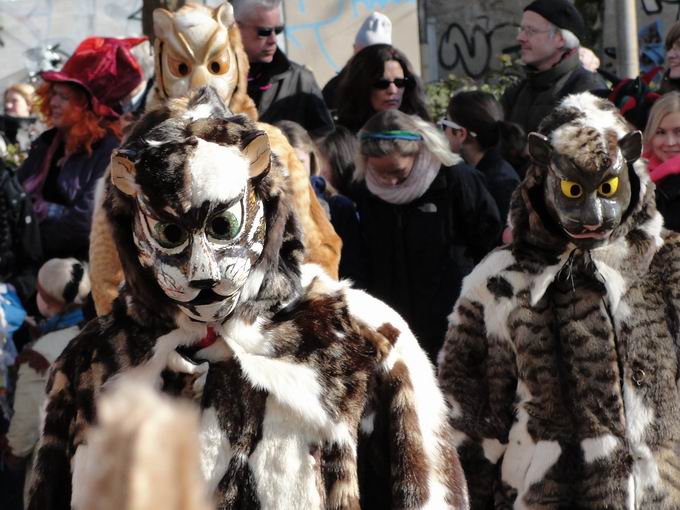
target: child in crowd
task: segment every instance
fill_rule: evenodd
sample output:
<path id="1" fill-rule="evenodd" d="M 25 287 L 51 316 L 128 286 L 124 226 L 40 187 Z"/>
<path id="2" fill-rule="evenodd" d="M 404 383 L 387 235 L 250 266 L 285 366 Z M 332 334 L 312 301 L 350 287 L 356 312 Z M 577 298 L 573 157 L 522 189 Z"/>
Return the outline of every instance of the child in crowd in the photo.
<path id="1" fill-rule="evenodd" d="M 355 205 L 351 200 L 338 192 L 321 174 L 322 167 L 326 162 L 320 153 L 328 154 L 337 152 L 330 141 L 325 141 L 321 152 L 302 125 L 289 121 L 281 121 L 276 124 L 282 131 L 295 151 L 308 173 L 317 197 L 324 208 L 336 232 L 341 238 L 343 243 L 339 268 L 339 277 L 351 279 L 357 287 L 363 287 L 366 279 L 365 259 L 362 255 L 362 243 L 358 217 Z M 333 141 L 334 136 L 332 131 L 328 136 Z M 359 145 L 355 143 L 353 148 L 357 149 Z M 348 134 L 354 139 L 354 135 Z"/>
<path id="2" fill-rule="evenodd" d="M 39 438 L 40 428 L 40 411 L 46 398 L 45 389 L 49 373 L 49 368 L 73 338 L 78 334 L 84 317 L 82 307 L 90 291 L 90 284 L 86 265 L 73 258 L 66 259 L 51 259 L 42 266 L 38 274 L 37 307 L 46 320 L 39 326 L 43 335 L 32 345 L 27 346 L 17 358 L 19 367 L 18 378 L 14 402 L 14 411 L 7 434 L 8 450 L 5 455 L 6 460 L 16 468 L 26 467 L 26 475 L 25 488 L 30 487 L 31 455 Z"/>

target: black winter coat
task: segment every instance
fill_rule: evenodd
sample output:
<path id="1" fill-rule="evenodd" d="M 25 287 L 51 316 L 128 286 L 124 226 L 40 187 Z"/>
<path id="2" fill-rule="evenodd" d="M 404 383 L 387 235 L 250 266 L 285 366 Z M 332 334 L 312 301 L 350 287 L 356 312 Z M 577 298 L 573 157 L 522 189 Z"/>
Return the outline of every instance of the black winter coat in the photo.
<path id="1" fill-rule="evenodd" d="M 566 57 L 553 67 L 547 70 L 538 72 L 527 72 L 527 77 L 514 86 L 509 88 L 500 99 L 504 108 L 506 120 L 519 124 L 528 133 L 537 130 L 540 123 L 556 106 L 561 99 L 570 94 L 594 90 L 607 89 L 606 83 L 598 74 L 587 70 L 580 64 L 578 53 L 574 53 Z"/>
<path id="2" fill-rule="evenodd" d="M 656 183 L 656 201 L 657 209 L 662 215 L 664 219 L 664 226 L 668 229 L 672 230 L 676 232 L 680 232 L 680 174 L 674 174 L 668 176 Z"/>
<path id="3" fill-rule="evenodd" d="M 26 303 L 35 291 L 36 285 L 36 277 L 42 257 L 42 251 L 38 224 L 34 216 L 30 198 L 24 191 L 14 173 L 0 162 L 0 283 L 10 283 L 15 287 L 22 303 Z"/>
<path id="4" fill-rule="evenodd" d="M 496 243 L 501 231 L 501 221 L 494 200 L 486 189 L 480 172 L 463 163 L 449 167 L 443 167 L 425 194 L 413 202 L 403 205 L 391 205 L 374 195 L 364 186 L 356 190 L 356 199 L 368 260 L 368 292 L 391 305 L 404 317 L 433 362 L 443 342 L 447 327 L 447 317 L 460 292 L 462 280 Z"/>
<path id="5" fill-rule="evenodd" d="M 513 192 L 520 183 L 520 179 L 514 168 L 505 160 L 501 156 L 497 149 L 492 148 L 487 150 L 481 160 L 477 163 L 476 167 L 484 176 L 487 188 L 494 199 L 499 210 L 501 220 L 504 225 L 506 224 L 510 205 L 510 200 Z"/>
<path id="6" fill-rule="evenodd" d="M 289 60 L 281 50 L 278 48 L 271 63 L 264 64 L 258 63 L 251 65 L 248 87 L 248 94 L 256 103 L 260 122 L 274 123 L 281 120 L 289 120 L 299 123 L 315 137 L 319 137 L 331 131 L 334 126 L 331 116 L 324 102 L 321 91 L 312 72 L 303 66 Z"/>
<path id="7" fill-rule="evenodd" d="M 50 215 L 40 222 L 40 232 L 45 259 L 56 257 L 74 257 L 84 260 L 88 257 L 89 238 L 94 205 L 95 189 L 98 181 L 109 165 L 112 151 L 120 144 L 118 140 L 113 134 L 107 134 L 104 138 L 95 143 L 92 148 L 92 155 L 82 152 L 72 155 L 65 161 L 56 178 L 56 186 L 52 189 L 44 191 L 53 199 L 50 203 Z M 28 157 L 17 173 L 22 184 L 29 176 L 40 171 L 43 160 L 56 133 L 56 129 L 50 129 L 41 135 L 33 144 Z"/>

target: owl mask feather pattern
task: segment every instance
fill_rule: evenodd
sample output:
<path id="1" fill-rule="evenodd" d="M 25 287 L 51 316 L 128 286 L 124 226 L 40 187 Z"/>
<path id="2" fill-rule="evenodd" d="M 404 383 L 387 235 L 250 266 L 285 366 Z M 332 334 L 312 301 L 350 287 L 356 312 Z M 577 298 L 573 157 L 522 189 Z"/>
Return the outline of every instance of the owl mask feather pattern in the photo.
<path id="1" fill-rule="evenodd" d="M 219 509 L 375 508 L 385 505 L 396 508 L 467 508 L 467 491 L 446 417 L 446 406 L 429 360 L 402 318 L 385 304 L 343 282 L 334 281 L 316 264 L 303 264 L 301 234 L 290 204 L 285 167 L 263 131 L 245 116 L 230 114 L 214 90 L 207 88 L 145 114 L 112 159 L 111 181 L 104 203 L 125 271 L 125 284 L 111 314 L 91 322 L 56 361 L 48 387 L 45 425 L 38 451 L 29 509 L 84 508 L 93 460 L 87 433 L 97 421 L 97 397 L 115 380 L 155 386 L 201 407 L 201 474 Z"/>
<path id="2" fill-rule="evenodd" d="M 586 93 L 566 97 L 529 140 L 533 164 L 512 199 L 513 243 L 493 252 L 467 277 L 453 312 L 440 358 L 439 379 L 452 411 L 449 415 L 475 508 L 485 508 L 495 501 L 495 508 L 549 509 L 570 508 L 664 509 L 680 508 L 680 457 L 680 411 L 677 379 L 680 363 L 678 315 L 680 311 L 680 236 L 662 229 L 662 219 L 655 207 L 654 187 L 640 158 L 640 133 L 632 130 L 611 104 Z"/>

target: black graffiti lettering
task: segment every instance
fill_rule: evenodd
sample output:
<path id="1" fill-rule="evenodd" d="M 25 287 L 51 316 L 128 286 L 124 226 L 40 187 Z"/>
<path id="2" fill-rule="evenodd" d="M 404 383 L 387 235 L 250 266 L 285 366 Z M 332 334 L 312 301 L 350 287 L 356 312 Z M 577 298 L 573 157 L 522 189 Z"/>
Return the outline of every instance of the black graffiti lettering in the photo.
<path id="1" fill-rule="evenodd" d="M 518 27 L 513 23 L 501 23 L 488 29 L 489 21 L 487 16 L 481 16 L 476 19 L 485 23 L 484 24 L 476 23 L 467 31 L 463 26 L 456 22 L 451 23 L 440 39 L 438 49 L 438 57 L 440 66 L 445 69 L 452 70 L 460 66 L 464 74 L 476 79 L 482 76 L 489 70 L 492 57 L 496 55 L 493 50 L 493 37 L 495 33 L 504 28 Z"/>

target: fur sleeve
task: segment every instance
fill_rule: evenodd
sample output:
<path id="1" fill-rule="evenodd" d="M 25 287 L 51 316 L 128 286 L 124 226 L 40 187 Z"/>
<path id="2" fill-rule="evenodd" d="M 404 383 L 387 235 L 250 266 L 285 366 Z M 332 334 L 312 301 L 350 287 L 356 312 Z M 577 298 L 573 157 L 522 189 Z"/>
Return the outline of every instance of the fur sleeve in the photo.
<path id="1" fill-rule="evenodd" d="M 370 382 L 368 400 L 362 417 L 360 431 L 359 466 L 362 508 L 414 508 L 463 509 L 468 507 L 467 491 L 463 472 L 452 442 L 452 431 L 446 419 L 446 404 L 437 383 L 431 363 L 404 321 L 386 305 L 362 292 L 353 290 L 349 294 L 351 310 L 387 339 L 392 348 Z"/>
<path id="2" fill-rule="evenodd" d="M 71 467 L 70 458 L 72 454 L 70 447 L 75 423 L 75 398 L 72 378 L 66 372 L 60 358 L 53 367 L 47 386 L 47 394 L 46 415 L 41 438 L 39 442 L 33 469 L 33 477 L 27 509 L 32 510 L 69 510 L 71 506 Z"/>
<path id="3" fill-rule="evenodd" d="M 449 420 L 454 429 L 454 443 L 460 456 L 468 483 L 472 508 L 488 508 L 492 506 L 495 482 L 497 478 L 498 464 L 505 450 L 513 415 L 513 402 L 517 381 L 514 349 L 507 336 L 505 324 L 508 308 L 504 309 L 497 302 L 492 284 L 499 278 L 485 274 L 489 269 L 498 267 L 498 256 L 491 256 L 481 263 L 466 280 L 463 291 L 450 318 L 450 324 L 442 351 L 439 356 L 439 381 L 449 406 Z"/>

